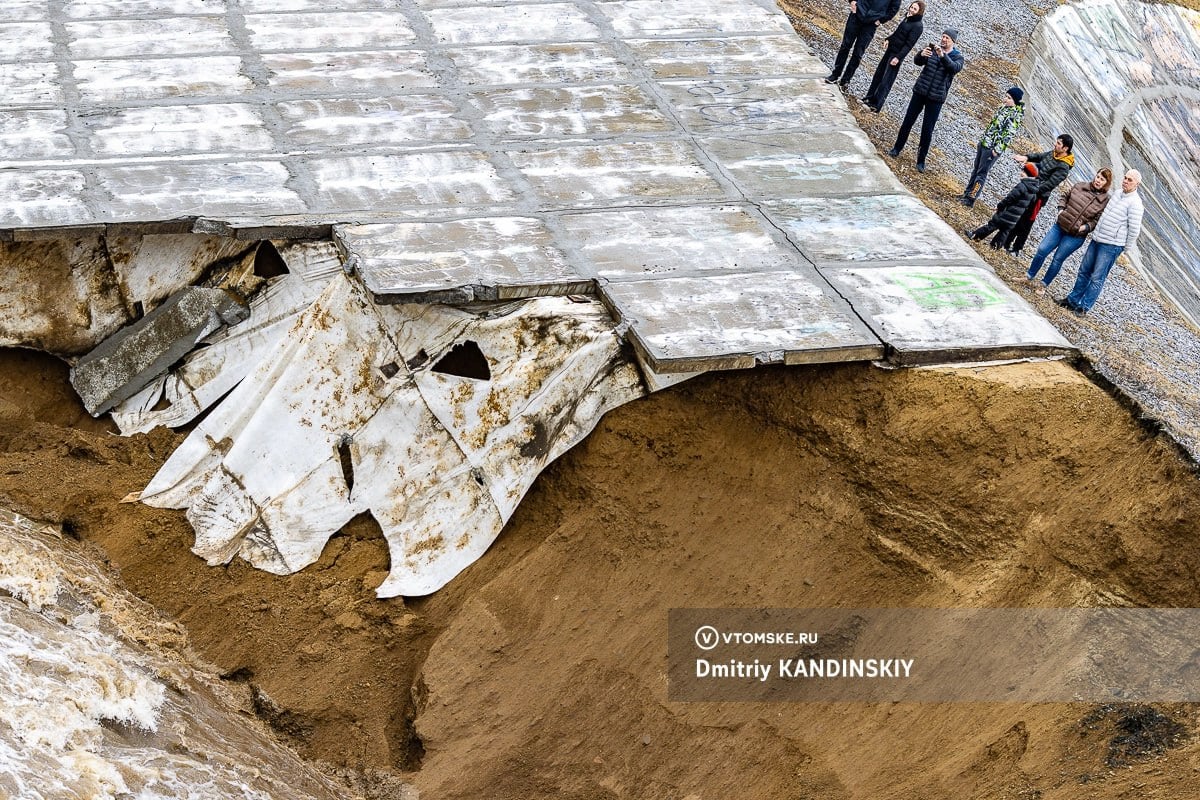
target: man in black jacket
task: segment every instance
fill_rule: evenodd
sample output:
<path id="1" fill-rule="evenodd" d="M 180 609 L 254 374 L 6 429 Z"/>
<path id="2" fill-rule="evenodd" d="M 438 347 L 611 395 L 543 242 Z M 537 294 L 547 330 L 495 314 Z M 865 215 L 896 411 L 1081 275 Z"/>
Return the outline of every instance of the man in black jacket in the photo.
<path id="1" fill-rule="evenodd" d="M 914 86 L 913 93 L 895 143 L 889 154 L 893 158 L 898 156 L 905 145 L 918 116 L 924 114 L 917 153 L 916 170 L 923 173 L 926 168 L 925 161 L 931 144 L 933 131 L 954 78 L 963 68 L 965 61 L 963 56 L 956 46 L 958 31 L 949 27 L 943 32 L 939 43 L 927 45 L 914 59 L 914 63 L 923 68 Z"/>
<path id="2" fill-rule="evenodd" d="M 850 12 L 844 29 L 843 38 L 830 75 L 825 79 L 827 83 L 838 83 L 843 89 L 847 86 L 860 63 L 863 55 L 874 35 L 877 27 L 893 18 L 899 10 L 901 0 L 852 0 L 849 4 Z"/>
<path id="3" fill-rule="evenodd" d="M 1036 197 L 1029 203 L 1021 217 L 1009 232 L 1003 244 L 1005 249 L 1012 254 L 1019 257 L 1037 216 L 1055 188 L 1065 180 L 1074 165 L 1075 159 L 1073 155 L 1073 136 L 1064 133 L 1056 138 L 1054 148 L 1050 151 L 1025 155 L 1014 154 L 1014 158 L 1019 162 L 1034 162 L 1039 170 L 1039 187 Z"/>

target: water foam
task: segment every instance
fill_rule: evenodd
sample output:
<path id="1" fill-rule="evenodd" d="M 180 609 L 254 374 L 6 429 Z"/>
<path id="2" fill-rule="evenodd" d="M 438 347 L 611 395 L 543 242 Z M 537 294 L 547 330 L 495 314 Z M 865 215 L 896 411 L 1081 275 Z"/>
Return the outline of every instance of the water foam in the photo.
<path id="1" fill-rule="evenodd" d="M 335 785 L 239 714 L 234 701 L 218 682 L 187 659 L 183 632 L 119 587 L 100 568 L 55 532 L 0 508 L 0 797 L 28 800 L 158 800 L 228 798 L 251 800 L 346 797 Z"/>

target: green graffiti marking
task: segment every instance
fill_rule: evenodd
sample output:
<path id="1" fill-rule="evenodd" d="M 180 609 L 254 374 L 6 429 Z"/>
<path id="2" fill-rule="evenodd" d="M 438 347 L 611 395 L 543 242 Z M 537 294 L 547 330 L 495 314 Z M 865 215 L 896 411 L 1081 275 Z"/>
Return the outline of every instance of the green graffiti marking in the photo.
<path id="1" fill-rule="evenodd" d="M 928 310 L 979 308 L 1001 304 L 1006 301 L 996 290 L 982 281 L 978 275 L 970 272 L 941 271 L 937 273 L 912 272 L 897 276 L 895 280 L 917 304 Z"/>

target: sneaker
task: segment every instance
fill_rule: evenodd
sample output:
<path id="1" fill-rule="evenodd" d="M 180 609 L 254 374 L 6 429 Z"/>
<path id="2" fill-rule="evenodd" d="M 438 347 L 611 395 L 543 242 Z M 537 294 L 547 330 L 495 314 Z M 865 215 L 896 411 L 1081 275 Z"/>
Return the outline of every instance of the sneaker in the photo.
<path id="1" fill-rule="evenodd" d="M 970 240 L 974 240 L 974 229 L 969 228 L 965 228 L 961 230 L 964 236 L 965 236 Z"/>
<path id="2" fill-rule="evenodd" d="M 887 155 L 892 158 L 896 158 L 900 156 L 900 152 L 897 148 L 893 148 L 888 151 Z"/>
<path id="3" fill-rule="evenodd" d="M 975 200 L 964 196 L 957 197 L 957 202 L 966 207 L 969 208 L 973 207 Z"/>
<path id="4" fill-rule="evenodd" d="M 917 171 L 920 173 L 924 173 L 926 170 L 926 166 L 924 162 L 918 162 L 915 166 Z"/>
<path id="5" fill-rule="evenodd" d="M 832 74 L 828 76 L 823 80 L 828 84 L 833 84 L 838 83 L 839 79 L 839 75 Z"/>
<path id="6" fill-rule="evenodd" d="M 1034 292 L 1036 296 L 1044 296 L 1046 293 L 1046 287 L 1043 285 L 1037 287 Z"/>

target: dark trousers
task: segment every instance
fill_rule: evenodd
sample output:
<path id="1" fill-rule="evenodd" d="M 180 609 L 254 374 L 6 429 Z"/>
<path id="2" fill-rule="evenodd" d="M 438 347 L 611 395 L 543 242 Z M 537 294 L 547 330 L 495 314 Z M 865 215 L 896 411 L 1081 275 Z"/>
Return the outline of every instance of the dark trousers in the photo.
<path id="1" fill-rule="evenodd" d="M 973 202 L 977 200 L 988 177 L 990 170 L 998 158 L 998 154 L 990 148 L 978 143 L 972 172 L 963 195 L 964 198 Z"/>
<path id="2" fill-rule="evenodd" d="M 1026 243 L 1038 213 L 1046 200 L 1037 196 L 1024 211 L 1018 221 L 1009 232 L 1004 244 L 1007 249 L 1015 253 L 1020 251 Z"/>
<path id="3" fill-rule="evenodd" d="M 874 35 L 877 27 L 875 22 L 864 23 L 860 21 L 856 14 L 850 14 L 845 25 L 842 42 L 838 52 L 832 69 L 831 78 L 836 79 L 840 78 L 841 83 L 848 84 L 859 66 L 863 55 Z"/>
<path id="4" fill-rule="evenodd" d="M 914 92 L 899 130 L 894 150 L 899 151 L 903 149 L 917 117 L 923 115 L 922 125 L 916 161 L 919 165 L 924 163 L 931 144 L 933 131 L 945 100 L 934 100 L 926 96 Z"/>
<path id="5" fill-rule="evenodd" d="M 899 71 L 899 65 L 893 66 L 889 63 L 892 57 L 885 54 L 875 71 L 869 88 L 864 98 L 864 102 L 876 109 L 882 108 L 891 90 Z"/>
<path id="6" fill-rule="evenodd" d="M 1010 230 L 999 226 L 992 220 L 990 220 L 982 226 L 971 233 L 970 238 L 974 240 L 983 240 L 993 232 L 997 232 L 989 246 L 999 250 Z"/>

